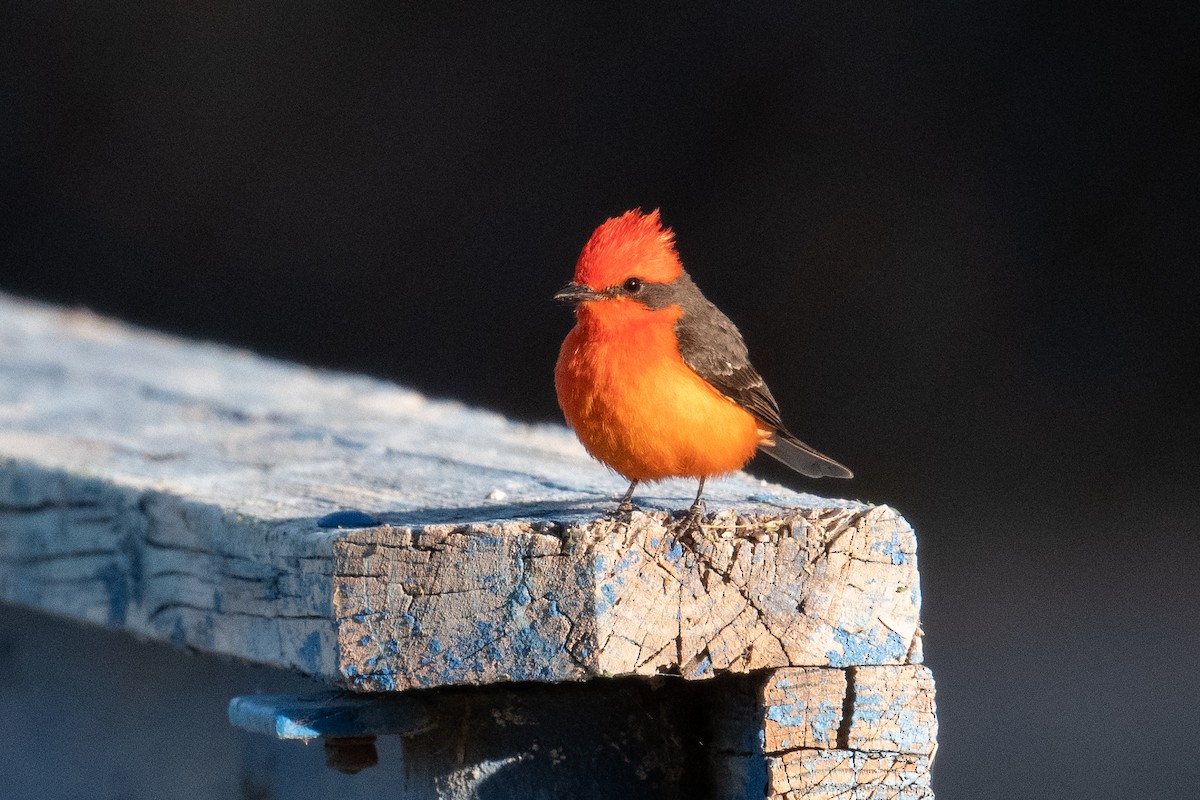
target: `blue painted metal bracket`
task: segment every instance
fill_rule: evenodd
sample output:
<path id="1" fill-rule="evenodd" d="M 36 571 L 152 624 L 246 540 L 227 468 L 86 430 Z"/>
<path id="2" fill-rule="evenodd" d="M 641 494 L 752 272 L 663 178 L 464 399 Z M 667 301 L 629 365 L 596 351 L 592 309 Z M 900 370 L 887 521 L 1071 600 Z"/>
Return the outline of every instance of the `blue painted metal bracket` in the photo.
<path id="1" fill-rule="evenodd" d="M 422 698 L 400 697 L 393 694 L 354 694 L 343 692 L 324 692 L 301 697 L 282 695 L 261 695 L 239 696 L 231 699 L 228 708 L 228 717 L 231 724 L 245 730 L 283 740 L 310 740 L 322 737 L 361 737 L 396 734 L 409 735 L 426 729 L 431 725 L 428 704 Z"/>

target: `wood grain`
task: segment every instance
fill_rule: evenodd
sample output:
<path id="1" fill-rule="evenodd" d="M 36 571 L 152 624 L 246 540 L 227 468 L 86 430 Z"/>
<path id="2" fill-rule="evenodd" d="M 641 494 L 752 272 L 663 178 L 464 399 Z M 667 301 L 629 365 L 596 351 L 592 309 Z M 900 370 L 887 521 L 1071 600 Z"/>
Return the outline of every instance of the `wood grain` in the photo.
<path id="1" fill-rule="evenodd" d="M 692 678 L 792 665 L 902 664 L 910 659 L 917 634 L 918 597 L 913 532 L 893 510 L 802 509 L 762 516 L 725 512 L 710 517 L 699 536 L 663 514 L 636 513 L 628 523 L 603 519 L 563 526 L 523 522 L 467 526 L 430 526 L 421 530 L 385 528 L 352 532 L 336 543 L 335 604 L 344 675 L 358 688 L 378 691 L 404 687 L 512 680 L 578 680 L 596 676 L 669 674 Z"/>

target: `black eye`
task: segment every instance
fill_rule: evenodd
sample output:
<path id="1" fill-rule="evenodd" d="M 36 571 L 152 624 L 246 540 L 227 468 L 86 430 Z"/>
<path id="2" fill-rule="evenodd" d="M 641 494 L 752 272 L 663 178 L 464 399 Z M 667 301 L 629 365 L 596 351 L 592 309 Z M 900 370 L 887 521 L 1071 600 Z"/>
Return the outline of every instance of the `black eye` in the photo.
<path id="1" fill-rule="evenodd" d="M 639 292 L 643 285 L 642 281 L 635 277 L 631 277 L 624 282 L 622 286 L 625 291 L 631 294 L 635 294 Z"/>

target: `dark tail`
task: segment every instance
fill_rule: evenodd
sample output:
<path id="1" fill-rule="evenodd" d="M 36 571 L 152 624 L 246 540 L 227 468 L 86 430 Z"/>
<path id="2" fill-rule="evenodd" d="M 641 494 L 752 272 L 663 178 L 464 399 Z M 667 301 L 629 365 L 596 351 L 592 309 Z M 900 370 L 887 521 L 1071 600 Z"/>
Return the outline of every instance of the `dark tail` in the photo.
<path id="1" fill-rule="evenodd" d="M 789 433 L 782 431 L 776 431 L 771 439 L 759 446 L 760 451 L 778 460 L 799 473 L 812 478 L 831 477 L 848 479 L 854 476 L 849 469 L 832 459 L 820 453 L 797 439 Z"/>

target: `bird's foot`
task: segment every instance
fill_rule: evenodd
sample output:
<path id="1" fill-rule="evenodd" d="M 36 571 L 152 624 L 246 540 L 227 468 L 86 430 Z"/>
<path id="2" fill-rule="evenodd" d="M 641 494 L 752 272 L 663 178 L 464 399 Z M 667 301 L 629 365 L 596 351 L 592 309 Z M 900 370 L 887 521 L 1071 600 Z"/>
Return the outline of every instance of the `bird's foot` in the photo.
<path id="1" fill-rule="evenodd" d="M 698 500 L 692 504 L 690 508 L 683 513 L 679 521 L 679 534 L 691 534 L 691 538 L 698 541 L 703 533 L 703 522 L 706 512 L 706 507 L 703 501 Z"/>
<path id="2" fill-rule="evenodd" d="M 640 509 L 631 502 L 625 501 L 615 508 L 609 511 L 605 512 L 605 516 L 627 524 L 631 521 L 633 512 Z"/>

